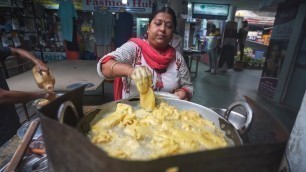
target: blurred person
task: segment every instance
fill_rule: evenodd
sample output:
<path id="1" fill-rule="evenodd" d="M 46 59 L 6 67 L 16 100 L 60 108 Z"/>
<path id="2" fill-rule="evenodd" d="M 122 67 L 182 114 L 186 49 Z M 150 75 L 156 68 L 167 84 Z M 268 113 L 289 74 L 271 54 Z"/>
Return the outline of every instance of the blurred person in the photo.
<path id="1" fill-rule="evenodd" d="M 169 44 L 173 37 L 173 35 L 177 25 L 175 13 L 170 7 L 164 7 L 163 8 L 156 10 L 151 16 L 149 20 L 147 34 L 147 39 L 133 38 L 114 51 L 101 58 L 97 65 L 97 73 L 103 78 L 115 78 L 114 85 L 114 94 L 115 100 L 131 97 L 139 94 L 135 84 L 135 80 L 141 80 L 144 87 L 143 92 L 145 92 L 150 86 L 147 81 L 152 81 L 152 85 L 154 91 L 160 91 L 172 93 L 176 95 L 181 99 L 185 99 L 190 100 L 193 94 L 193 86 L 190 77 L 190 73 L 182 55 Z"/>
<path id="2" fill-rule="evenodd" d="M 51 91 L 45 92 L 47 91 L 37 92 L 26 92 L 9 90 L 9 88 L 7 84 L 6 79 L 2 72 L 0 74 L 0 119 L 1 117 L 0 124 L 0 147 L 13 136 L 15 135 L 17 131 L 20 126 L 20 121 L 17 113 L 15 108 L 15 104 L 28 102 L 28 101 L 41 98 L 52 99 L 55 97 L 55 93 Z M 0 47 L 0 60 L 4 62 L 5 59 L 9 56 L 15 56 L 19 58 L 25 58 L 31 60 L 36 66 L 39 70 L 46 71 L 48 70 L 46 64 L 44 63 L 29 52 L 22 49 L 5 47 Z"/>
<path id="3" fill-rule="evenodd" d="M 208 37 L 207 36 L 208 41 L 207 46 L 207 50 L 209 57 L 209 69 L 204 72 L 211 72 L 214 74 L 216 74 L 216 71 L 218 67 L 218 63 L 217 65 L 219 54 L 219 50 L 221 42 L 221 37 L 220 33 L 216 27 L 217 26 L 213 24 L 210 29 L 210 33 Z"/>
<path id="4" fill-rule="evenodd" d="M 239 30 L 238 33 L 237 37 L 238 35 L 238 42 L 240 54 L 240 60 L 241 64 L 244 56 L 244 50 L 246 42 L 246 40 L 248 33 L 248 20 L 247 22 L 246 20 L 242 22 L 242 26 Z"/>
<path id="5" fill-rule="evenodd" d="M 173 36 L 172 41 L 171 39 L 170 44 L 174 49 L 175 47 L 175 50 L 182 54 L 183 52 L 183 48 L 182 37 L 179 35 L 174 33 Z"/>

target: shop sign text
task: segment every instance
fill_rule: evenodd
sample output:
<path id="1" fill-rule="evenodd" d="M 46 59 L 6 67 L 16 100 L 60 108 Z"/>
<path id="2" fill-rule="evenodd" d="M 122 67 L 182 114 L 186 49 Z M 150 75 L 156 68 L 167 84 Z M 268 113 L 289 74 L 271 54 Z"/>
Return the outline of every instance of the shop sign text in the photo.
<path id="1" fill-rule="evenodd" d="M 113 11 L 114 12 L 118 11 L 122 8 L 124 8 L 129 12 L 133 12 L 150 13 L 152 9 L 153 1 L 154 0 L 128 0 L 127 3 L 128 4 L 124 4 L 123 5 L 122 0 L 83 0 L 83 5 L 82 9 L 85 10 L 90 11 L 94 11 L 102 9 L 104 7 L 106 7 L 109 11 Z"/>

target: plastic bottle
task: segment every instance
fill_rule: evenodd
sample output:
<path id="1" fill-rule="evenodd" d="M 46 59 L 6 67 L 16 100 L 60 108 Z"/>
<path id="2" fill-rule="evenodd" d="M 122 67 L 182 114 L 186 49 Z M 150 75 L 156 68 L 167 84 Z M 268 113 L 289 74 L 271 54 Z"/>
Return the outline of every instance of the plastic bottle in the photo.
<path id="1" fill-rule="evenodd" d="M 55 79 L 50 70 L 49 69 L 46 73 L 46 71 L 42 71 L 38 70 L 36 66 L 35 65 L 32 69 L 32 70 L 34 77 L 35 80 L 39 88 L 44 89 L 48 91 L 53 90 L 54 88 L 55 83 Z"/>

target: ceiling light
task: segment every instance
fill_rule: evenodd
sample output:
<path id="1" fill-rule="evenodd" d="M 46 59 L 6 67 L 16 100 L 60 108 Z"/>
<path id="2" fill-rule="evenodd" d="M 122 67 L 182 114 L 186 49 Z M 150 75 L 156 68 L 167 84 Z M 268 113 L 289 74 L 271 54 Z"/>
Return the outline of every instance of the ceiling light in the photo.
<path id="1" fill-rule="evenodd" d="M 190 3 L 189 2 L 187 7 L 190 8 L 192 7 L 192 4 Z"/>
<path id="2" fill-rule="evenodd" d="M 124 4 L 127 4 L 127 0 L 122 0 L 123 5 Z"/>

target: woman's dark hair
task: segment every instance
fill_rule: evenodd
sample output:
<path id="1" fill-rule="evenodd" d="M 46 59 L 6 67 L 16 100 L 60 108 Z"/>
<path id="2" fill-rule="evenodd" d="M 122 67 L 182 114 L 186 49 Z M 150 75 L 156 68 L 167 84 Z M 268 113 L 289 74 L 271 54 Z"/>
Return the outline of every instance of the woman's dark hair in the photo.
<path id="1" fill-rule="evenodd" d="M 175 13 L 172 8 L 168 7 L 162 7 L 162 8 L 155 10 L 152 14 L 149 19 L 149 25 L 153 19 L 157 14 L 163 12 L 161 13 L 166 13 L 170 15 L 172 18 L 174 25 L 174 31 L 176 30 L 177 22 Z"/>

